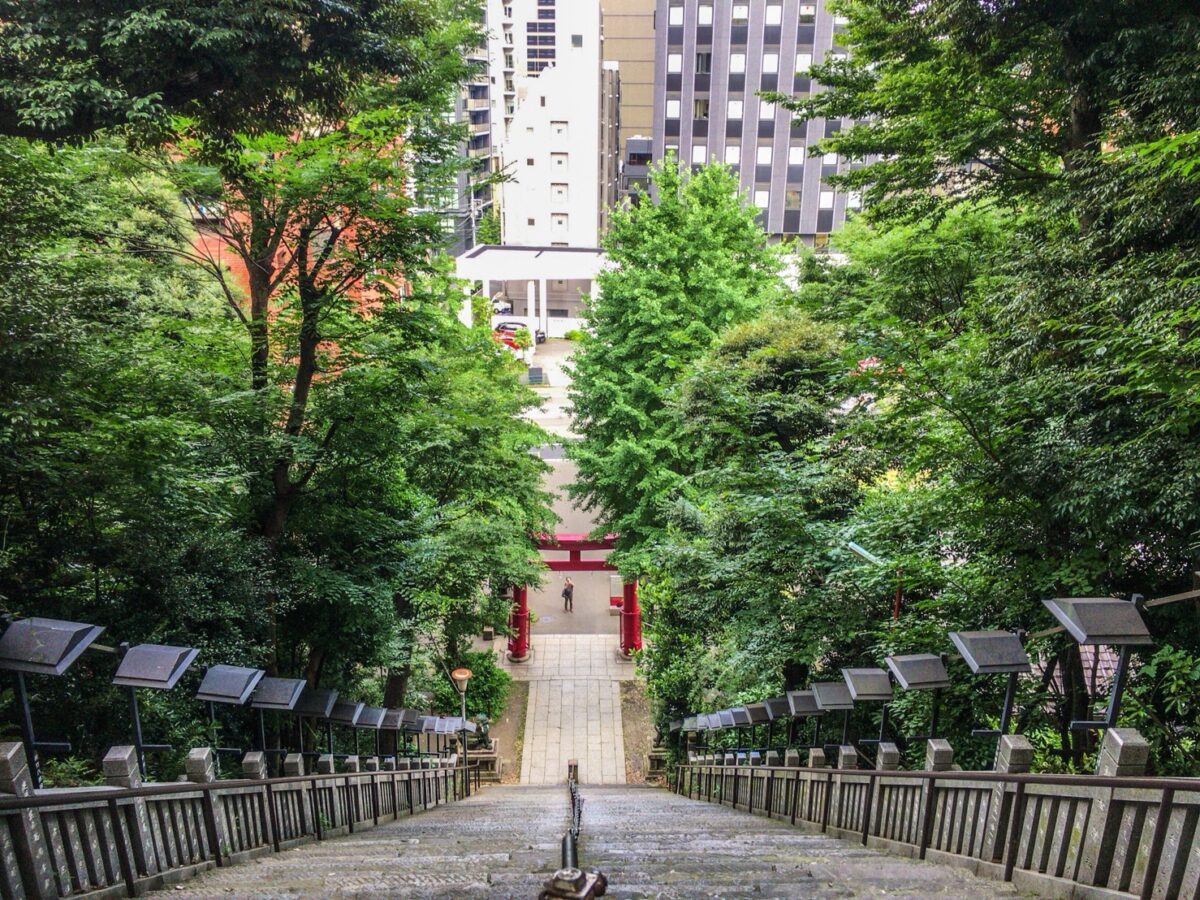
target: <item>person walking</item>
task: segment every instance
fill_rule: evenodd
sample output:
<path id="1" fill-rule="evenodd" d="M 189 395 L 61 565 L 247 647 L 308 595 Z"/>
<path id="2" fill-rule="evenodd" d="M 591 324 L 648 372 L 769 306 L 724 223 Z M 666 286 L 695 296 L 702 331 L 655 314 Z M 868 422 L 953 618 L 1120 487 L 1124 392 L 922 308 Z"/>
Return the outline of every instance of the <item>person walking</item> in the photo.
<path id="1" fill-rule="evenodd" d="M 562 596 L 564 603 L 564 611 L 568 611 L 573 612 L 573 603 L 574 585 L 571 578 L 567 575 L 562 592 Z"/>

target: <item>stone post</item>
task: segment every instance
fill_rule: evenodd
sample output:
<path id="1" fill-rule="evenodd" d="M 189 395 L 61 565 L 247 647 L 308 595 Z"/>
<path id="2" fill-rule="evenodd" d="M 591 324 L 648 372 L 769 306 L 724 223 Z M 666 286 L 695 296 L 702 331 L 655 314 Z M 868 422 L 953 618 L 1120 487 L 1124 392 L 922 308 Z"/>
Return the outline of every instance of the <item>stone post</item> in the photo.
<path id="1" fill-rule="evenodd" d="M 1115 788 L 1097 788 L 1093 793 L 1092 805 L 1079 870 L 1078 883 L 1089 885 L 1106 883 L 1116 851 L 1117 842 L 1121 839 L 1120 831 L 1122 806 L 1113 802 Z M 1149 744 L 1135 728 L 1109 728 L 1104 733 L 1100 751 L 1097 775 L 1105 777 L 1132 777 L 1144 775 L 1149 756 Z"/>
<path id="2" fill-rule="evenodd" d="M 267 766 L 264 752 L 259 751 L 250 751 L 245 754 L 242 761 L 242 768 L 243 778 L 255 780 L 265 780 L 267 777 Z"/>
<path id="3" fill-rule="evenodd" d="M 317 774 L 328 775 L 333 774 L 335 770 L 335 757 L 331 754 L 323 754 L 318 757 L 316 767 Z"/>
<path id="4" fill-rule="evenodd" d="M 54 873 L 54 868 L 37 809 L 24 809 L 8 819 L 15 859 L 5 854 L 4 864 L 9 867 L 15 866 L 17 870 L 6 873 L 10 883 L 24 886 L 27 896 L 35 898 L 56 898 L 60 896 Z M 0 743 L 0 797 L 32 797 L 34 793 L 33 779 L 28 766 L 23 744 L 19 742 Z"/>
<path id="5" fill-rule="evenodd" d="M 954 754 L 952 747 L 946 739 L 931 739 L 926 742 L 925 770 L 935 772 L 948 771 L 952 770 Z"/>
<path id="6" fill-rule="evenodd" d="M 809 750 L 808 763 L 808 768 L 826 768 L 827 762 L 824 750 L 821 748 L 812 748 Z"/>
<path id="7" fill-rule="evenodd" d="M 304 775 L 303 756 L 299 753 L 288 753 L 284 758 L 282 771 L 285 777 L 292 777 Z"/>
<path id="8" fill-rule="evenodd" d="M 879 771 L 895 771 L 899 769 L 900 757 L 900 753 L 896 744 L 889 742 L 882 742 L 877 745 L 876 764 L 875 768 Z"/>
<path id="9" fill-rule="evenodd" d="M 364 770 L 368 772 L 377 772 L 380 768 L 380 761 L 378 757 L 370 756 L 365 758 L 363 761 Z"/>
<path id="10" fill-rule="evenodd" d="M 799 750 L 793 749 L 787 749 L 784 755 L 784 765 L 788 767 L 801 767 L 801 762 Z"/>
<path id="11" fill-rule="evenodd" d="M 189 782 L 201 784 L 213 783 L 216 779 L 216 766 L 215 755 L 211 748 L 193 748 L 185 759 L 185 773 Z"/>
<path id="12" fill-rule="evenodd" d="M 776 750 L 769 750 L 766 754 L 766 764 L 770 766 L 779 766 L 783 765 L 783 756 L 782 751 Z"/>
<path id="13" fill-rule="evenodd" d="M 996 784 L 992 789 L 982 858 L 987 861 L 995 861 L 999 856 L 1007 833 L 1012 797 L 1012 791 L 1006 792 L 1003 784 Z M 996 773 L 1022 774 L 1029 772 L 1033 759 L 1033 746 L 1024 735 L 1002 735 L 999 740 L 995 768 Z"/>
<path id="14" fill-rule="evenodd" d="M 198 784 L 209 784 L 217 781 L 216 755 L 211 748 L 193 748 L 185 759 L 186 781 Z M 215 830 L 216 847 L 224 854 L 230 845 L 225 816 L 220 812 L 219 801 L 216 797 L 210 795 L 205 802 L 212 802 L 214 814 L 211 819 Z M 209 833 L 209 842 L 213 840 L 213 835 Z"/>
<path id="15" fill-rule="evenodd" d="M 381 771 L 394 771 L 397 767 L 397 761 L 395 757 L 391 756 L 386 756 L 381 759 L 380 766 Z"/>
<path id="16" fill-rule="evenodd" d="M 852 745 L 839 745 L 837 756 L 837 768 L 854 770 L 858 768 L 857 751 Z"/>
<path id="17" fill-rule="evenodd" d="M 121 805 L 122 809 L 132 809 L 133 819 L 126 818 L 131 852 L 135 862 L 135 871 L 151 875 L 159 871 L 146 803 L 143 798 L 133 800 L 130 806 Z M 135 746 L 116 746 L 111 748 L 102 760 L 102 769 L 106 785 L 117 788 L 135 789 L 143 786 Z"/>
<path id="18" fill-rule="evenodd" d="M 344 761 L 344 771 L 348 773 L 356 773 L 360 771 L 360 758 L 355 755 L 350 755 Z"/>

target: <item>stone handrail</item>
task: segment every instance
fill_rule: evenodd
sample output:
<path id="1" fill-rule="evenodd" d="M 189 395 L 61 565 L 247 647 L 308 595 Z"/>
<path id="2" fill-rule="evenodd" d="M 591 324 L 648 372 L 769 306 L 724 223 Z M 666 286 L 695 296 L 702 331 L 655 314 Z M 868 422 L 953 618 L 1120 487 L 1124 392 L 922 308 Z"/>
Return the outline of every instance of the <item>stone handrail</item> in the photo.
<path id="1" fill-rule="evenodd" d="M 109 786 L 34 792 L 22 744 L 0 744 L 0 897 L 58 898 L 84 894 L 99 897 L 133 896 L 179 882 L 215 866 L 228 866 L 270 853 L 366 829 L 464 797 L 467 778 L 479 779 L 477 769 L 458 765 L 456 760 L 365 760 L 366 771 L 358 771 L 358 759 L 348 759 L 350 771 L 334 773 L 332 757 L 318 762 L 319 774 L 300 775 L 301 761 L 294 753 L 284 763 L 285 777 L 268 778 L 262 753 L 247 753 L 241 780 L 216 780 L 212 750 L 194 750 L 188 759 L 188 782 L 140 785 L 132 748 L 114 748 L 104 762 Z"/>
<path id="2" fill-rule="evenodd" d="M 775 818 L 894 853 L 963 866 L 980 875 L 1010 881 L 1023 890 L 1060 896 L 1200 897 L 1200 779 L 1131 777 L 1127 775 L 1046 775 L 1006 772 L 923 771 L 908 772 L 786 765 L 725 764 L 723 760 L 695 760 L 677 767 L 673 787 L 680 794 Z M 1102 889 L 1080 894 L 1079 886 Z"/>

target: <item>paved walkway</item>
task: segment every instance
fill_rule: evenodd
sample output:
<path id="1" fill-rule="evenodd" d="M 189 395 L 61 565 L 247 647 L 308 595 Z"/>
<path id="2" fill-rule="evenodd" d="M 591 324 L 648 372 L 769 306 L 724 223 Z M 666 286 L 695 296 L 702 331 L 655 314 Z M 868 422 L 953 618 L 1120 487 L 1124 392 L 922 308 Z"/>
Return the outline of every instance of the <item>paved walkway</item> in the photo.
<path id="1" fill-rule="evenodd" d="M 535 636 L 533 657 L 525 664 L 504 663 L 514 678 L 531 682 L 526 716 L 520 780 L 522 784 L 565 784 L 567 760 L 577 759 L 582 784 L 625 784 L 624 727 L 621 714 L 620 681 L 634 678 L 633 664 L 617 658 L 610 637 L 597 635 L 541 634 Z"/>

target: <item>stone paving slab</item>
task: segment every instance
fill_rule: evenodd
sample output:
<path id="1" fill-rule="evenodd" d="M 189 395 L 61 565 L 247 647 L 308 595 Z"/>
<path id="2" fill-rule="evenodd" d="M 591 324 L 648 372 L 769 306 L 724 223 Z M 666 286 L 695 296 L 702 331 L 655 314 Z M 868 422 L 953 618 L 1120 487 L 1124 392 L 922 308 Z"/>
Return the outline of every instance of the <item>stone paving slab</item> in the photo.
<path id="1" fill-rule="evenodd" d="M 579 764 L 579 781 L 584 784 L 625 784 L 624 736 L 621 717 L 620 684 L 616 679 L 588 678 L 552 678 L 531 682 L 522 759 L 521 782 L 525 784 L 566 784 L 568 760 L 575 759 Z"/>
<path id="2" fill-rule="evenodd" d="M 509 662 L 502 651 L 504 643 L 498 638 L 495 645 L 502 665 L 515 679 L 532 681 L 550 678 L 601 678 L 613 680 L 632 680 L 636 677 L 634 663 L 617 658 L 618 639 L 616 635 L 554 634 L 538 634 L 535 626 L 532 655 L 526 663 Z"/>

